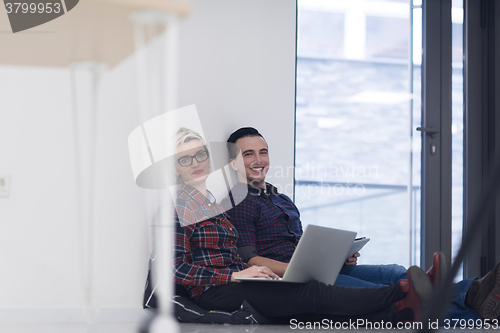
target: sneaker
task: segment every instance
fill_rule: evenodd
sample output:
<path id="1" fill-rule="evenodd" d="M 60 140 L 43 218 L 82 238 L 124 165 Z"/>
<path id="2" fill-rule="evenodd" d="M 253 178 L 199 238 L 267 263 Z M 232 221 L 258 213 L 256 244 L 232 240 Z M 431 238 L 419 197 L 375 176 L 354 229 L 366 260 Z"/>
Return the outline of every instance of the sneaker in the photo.
<path id="1" fill-rule="evenodd" d="M 469 290 L 477 290 L 477 293 L 474 298 L 473 306 L 484 319 L 500 319 L 500 262 L 496 264 L 493 270 L 489 272 L 486 276 L 473 282 L 476 286 L 470 288 Z"/>
<path id="2" fill-rule="evenodd" d="M 445 278 L 447 273 L 447 266 L 445 258 L 443 252 L 436 252 L 433 256 L 433 264 L 427 272 L 427 276 L 428 275 L 435 290 L 442 282 Z"/>
<path id="3" fill-rule="evenodd" d="M 408 308 L 413 311 L 415 321 L 422 321 L 422 307 L 425 306 L 425 302 L 432 296 L 433 290 L 433 285 L 428 275 L 420 268 L 416 266 L 413 266 L 408 269 L 407 273 L 408 281 L 400 280 L 400 285 L 403 291 L 407 293 L 407 296 L 403 299 L 395 303 L 397 311 L 400 311 Z"/>

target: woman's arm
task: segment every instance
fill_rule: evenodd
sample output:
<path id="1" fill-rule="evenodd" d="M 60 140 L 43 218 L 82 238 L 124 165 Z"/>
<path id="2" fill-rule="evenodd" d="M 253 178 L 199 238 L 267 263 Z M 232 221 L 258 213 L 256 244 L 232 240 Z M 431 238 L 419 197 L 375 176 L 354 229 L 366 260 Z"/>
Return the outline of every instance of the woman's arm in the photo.
<path id="1" fill-rule="evenodd" d="M 190 238 L 197 239 L 198 246 L 204 246 L 204 244 L 221 244 L 219 237 L 227 237 L 225 232 L 221 231 L 226 227 L 210 220 L 203 222 L 204 226 L 200 228 L 193 213 L 196 209 L 191 202 L 184 202 L 176 209 L 175 224 L 175 236 L 174 275 L 177 284 L 193 286 L 210 285 L 220 285 L 227 284 L 234 280 L 234 277 L 252 277 L 256 276 L 267 277 L 279 277 L 266 267 L 252 267 L 238 272 L 234 272 L 225 267 L 206 267 L 210 266 L 234 265 L 238 269 L 238 263 L 225 261 L 225 265 L 221 263 L 221 257 L 222 253 L 232 253 L 236 254 L 236 249 L 231 247 L 228 243 L 227 247 L 216 248 L 212 247 L 210 251 L 205 252 L 201 258 L 193 258 L 193 253 Z M 194 264 L 201 261 L 203 264 Z"/>
<path id="2" fill-rule="evenodd" d="M 187 232 L 192 233 L 194 225 L 183 227 L 179 222 L 177 216 L 175 220 L 174 261 L 174 274 L 175 282 L 178 284 L 193 286 L 200 285 L 221 285 L 230 283 L 232 274 L 230 270 L 226 268 L 213 268 L 200 265 L 196 265 L 192 263 L 191 254 L 191 249 Z"/>
<path id="3" fill-rule="evenodd" d="M 175 283 L 179 284 L 192 286 L 203 285 L 220 285 L 227 284 L 231 282 L 237 282 L 236 277 L 271 277 L 276 278 L 280 277 L 271 271 L 268 267 L 262 266 L 253 266 L 241 271 L 233 272 L 226 268 L 215 268 L 198 265 L 192 263 L 191 254 L 191 249 L 189 241 L 189 235 L 193 232 L 194 226 L 182 227 L 180 223 L 176 220 L 175 245 L 174 270 Z"/>

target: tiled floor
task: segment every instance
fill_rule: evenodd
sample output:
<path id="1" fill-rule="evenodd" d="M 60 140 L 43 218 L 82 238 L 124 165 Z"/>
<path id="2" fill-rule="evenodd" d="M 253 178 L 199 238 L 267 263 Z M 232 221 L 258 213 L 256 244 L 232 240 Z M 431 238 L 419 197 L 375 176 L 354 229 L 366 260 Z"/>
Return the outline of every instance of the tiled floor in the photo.
<path id="1" fill-rule="evenodd" d="M 44 324 L 40 325 L 34 324 L 27 325 L 19 324 L 0 325 L 0 332 L 4 333 L 139 333 L 138 324 L 134 323 L 126 323 L 120 324 L 109 323 L 105 324 L 90 325 L 82 324 Z M 174 327 L 170 327 L 160 330 L 161 333 L 262 333 L 303 331 L 305 330 L 292 329 L 286 325 L 257 325 L 253 326 L 243 325 L 231 325 L 189 324 L 183 323 Z M 488 332 L 487 330 L 447 330 L 441 329 L 436 331 L 436 333 L 467 332 L 471 333 Z M 369 333 L 381 332 L 380 330 L 368 329 L 361 329 L 357 330 L 350 330 L 350 332 L 359 331 Z M 385 330 L 388 332 L 392 332 L 396 333 L 401 332 L 417 332 L 414 330 Z M 307 331 L 327 331 L 321 329 Z M 496 332 L 492 329 L 491 332 Z"/>
<path id="2" fill-rule="evenodd" d="M 149 312 L 144 311 L 138 315 L 129 310 L 126 317 L 118 317 L 113 320 L 104 321 L 103 317 L 96 319 L 98 322 L 92 324 L 83 322 L 77 323 L 68 322 L 57 324 L 32 322 L 28 323 L 31 317 L 27 316 L 22 321 L 7 323 L 5 318 L 0 323 L 0 333 L 142 333 L 140 329 L 151 317 Z M 246 325 L 196 324 L 180 323 L 173 317 L 161 317 L 155 316 L 148 333 L 259 333 L 309 331 L 326 331 L 329 329 L 321 328 L 318 324 L 316 329 L 307 329 L 291 325 Z M 498 332 L 494 330 L 449 330 L 441 329 L 434 332 L 442 333 L 455 332 Z M 364 332 L 380 332 L 382 329 L 364 328 L 359 329 L 350 329 L 351 332 L 359 331 Z M 402 329 L 384 330 L 388 332 L 417 332 L 417 329 L 410 329 Z M 117 318 L 123 322 L 115 322 Z M 345 330 L 332 328 L 331 330 Z M 108 316 L 107 319 L 112 318 Z"/>
<path id="3" fill-rule="evenodd" d="M 122 323 L 118 324 L 112 323 L 108 323 L 104 324 L 93 325 L 85 324 L 0 324 L 0 332 L 5 333 L 138 333 L 138 325 L 134 323 Z"/>

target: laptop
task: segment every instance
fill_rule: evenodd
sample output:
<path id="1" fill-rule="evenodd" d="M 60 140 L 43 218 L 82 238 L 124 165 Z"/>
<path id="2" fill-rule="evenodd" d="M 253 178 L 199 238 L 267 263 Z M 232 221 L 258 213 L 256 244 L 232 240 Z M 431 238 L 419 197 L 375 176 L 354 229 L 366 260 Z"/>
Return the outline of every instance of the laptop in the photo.
<path id="1" fill-rule="evenodd" d="M 287 268 L 283 277 L 281 278 L 244 277 L 235 279 L 242 281 L 284 282 L 301 283 L 305 283 L 313 279 L 320 281 L 328 285 L 334 284 L 340 271 L 344 264 L 356 236 L 356 232 L 313 225 L 307 225 Z"/>

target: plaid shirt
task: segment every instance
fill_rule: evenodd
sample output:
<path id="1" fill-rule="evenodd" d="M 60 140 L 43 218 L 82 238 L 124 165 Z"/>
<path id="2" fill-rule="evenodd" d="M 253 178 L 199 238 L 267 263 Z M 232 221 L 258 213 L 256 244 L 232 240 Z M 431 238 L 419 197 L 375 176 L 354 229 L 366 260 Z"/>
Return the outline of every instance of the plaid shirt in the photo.
<path id="1" fill-rule="evenodd" d="M 240 236 L 237 244 L 239 252 L 244 261 L 248 262 L 249 259 L 255 256 L 262 256 L 282 262 L 289 262 L 302 234 L 302 228 L 299 211 L 290 198 L 283 194 L 278 193 L 277 188 L 266 182 L 266 190 L 246 184 L 238 183 L 231 191 L 229 197 L 223 200 L 221 204 L 227 211 Z"/>
<path id="2" fill-rule="evenodd" d="M 238 233 L 218 204 L 212 203 L 203 195 L 191 186 L 183 183 L 177 194 L 175 221 L 175 244 L 174 273 L 175 283 L 186 286 L 192 298 L 197 301 L 203 291 L 209 286 L 222 285 L 230 283 L 232 272 L 242 270 L 248 267 L 239 257 L 236 246 Z"/>

